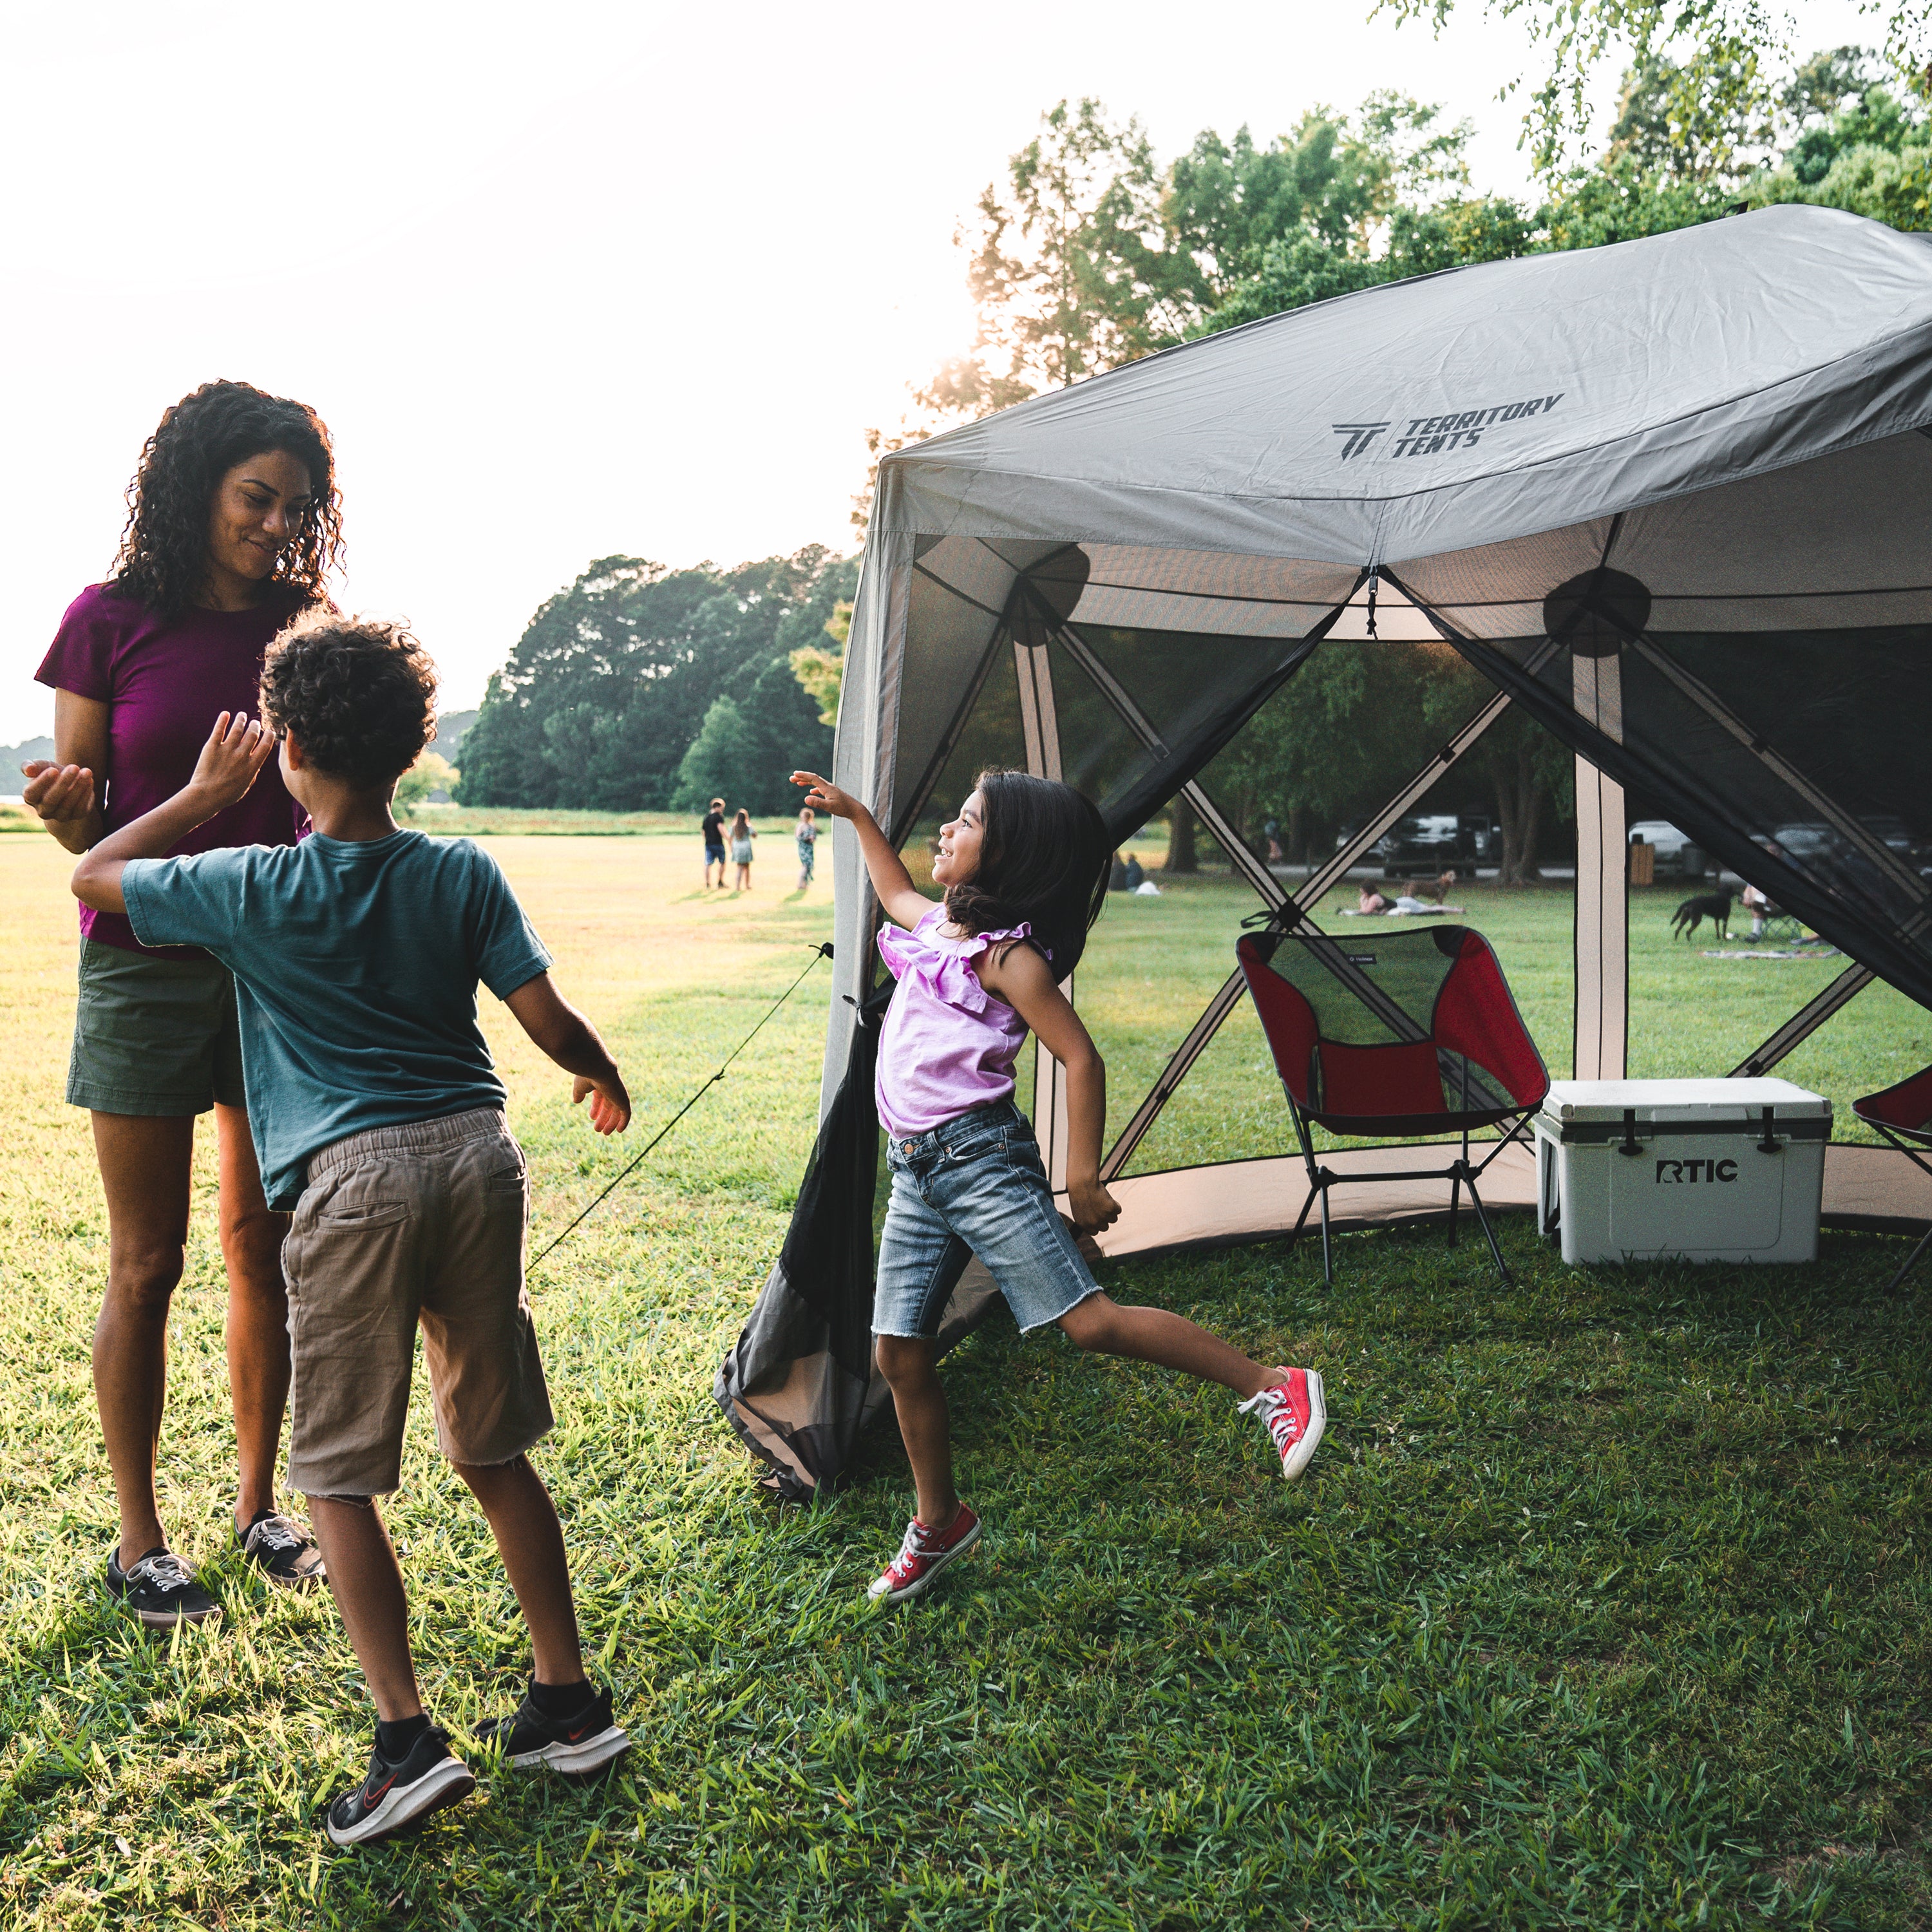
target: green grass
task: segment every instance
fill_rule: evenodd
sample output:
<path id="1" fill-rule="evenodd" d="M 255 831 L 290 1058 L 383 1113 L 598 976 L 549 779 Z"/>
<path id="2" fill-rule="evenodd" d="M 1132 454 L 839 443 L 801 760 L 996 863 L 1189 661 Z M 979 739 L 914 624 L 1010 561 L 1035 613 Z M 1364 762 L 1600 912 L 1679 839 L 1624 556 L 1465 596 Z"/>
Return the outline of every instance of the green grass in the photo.
<path id="1" fill-rule="evenodd" d="M 1499 1292 L 1479 1246 L 1425 1228 L 1343 1236 L 1331 1290 L 1312 1252 L 1262 1249 L 1109 1270 L 1114 1292 L 1180 1309 L 1268 1358 L 1311 1360 L 1328 1372 L 1334 1432 L 1303 1484 L 1285 1486 L 1224 1394 L 990 1324 L 948 1367 L 962 1474 L 989 1523 L 985 1552 L 925 1606 L 875 1615 L 860 1601 L 909 1506 L 902 1460 L 889 1430 L 868 1440 L 858 1480 L 828 1508 L 779 1514 L 755 1498 L 747 1460 L 710 1404 L 710 1378 L 774 1256 L 811 1127 L 823 988 L 804 996 L 532 1286 L 560 1426 L 539 1454 L 571 1538 L 587 1638 L 639 1742 L 608 1781 L 587 1789 L 508 1774 L 408 1841 L 342 1856 L 316 1828 L 318 1802 L 360 1768 L 369 1710 L 330 1605 L 269 1599 L 223 1555 L 231 1456 L 206 1150 L 162 1452 L 165 1520 L 225 1598 L 220 1629 L 151 1644 L 106 1613 L 94 1581 L 113 1520 L 86 1366 L 106 1232 L 83 1121 L 59 1103 L 74 959 L 58 856 L 23 839 L 0 850 L 11 938 L 0 1011 L 0 1099 L 12 1130 L 0 1216 L 0 1922 L 46 1927 L 962 1928 L 1925 1927 L 1932 1919 L 1924 1839 L 1932 1724 L 1924 1287 L 1882 1297 L 1898 1240 L 1828 1234 L 1814 1268 L 1567 1270 L 1521 1216 L 1503 1226 L 1516 1286 Z M 828 930 L 826 892 L 702 898 L 670 843 L 504 840 L 495 846 L 559 958 L 560 982 L 610 1031 L 650 1124 L 713 1067 Z M 480 1520 L 438 1461 L 420 1388 L 395 1508 L 426 1690 L 444 1722 L 466 1725 L 513 1696 L 524 1643 Z M 561 1226 L 627 1156 L 590 1139 L 551 1072 L 484 1003 L 535 1177 L 538 1239 Z M 1557 911 L 1524 895 L 1519 991 L 1555 1013 L 1562 940 Z M 1188 987 L 1136 993 L 1160 1024 L 1185 1029 Z M 1174 932 L 1130 926 L 1116 901 L 1103 944 Z M 1681 966 L 1707 994 L 1729 962 Z M 1145 910 L 1196 917 L 1186 890 Z"/>

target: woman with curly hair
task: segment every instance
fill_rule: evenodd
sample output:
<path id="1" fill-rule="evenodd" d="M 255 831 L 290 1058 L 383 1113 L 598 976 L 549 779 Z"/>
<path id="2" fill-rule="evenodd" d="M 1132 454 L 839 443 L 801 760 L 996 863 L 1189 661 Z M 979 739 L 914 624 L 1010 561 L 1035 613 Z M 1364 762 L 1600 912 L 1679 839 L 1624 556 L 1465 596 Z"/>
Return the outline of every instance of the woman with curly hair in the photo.
<path id="1" fill-rule="evenodd" d="M 81 910 L 80 995 L 66 1097 L 90 1111 L 110 1224 L 108 1282 L 92 1346 L 96 1393 L 119 1507 L 119 1539 L 106 1564 L 106 1588 L 141 1624 L 161 1629 L 219 1617 L 219 1604 L 171 1550 L 158 1515 L 154 1473 L 165 1396 L 167 1316 L 184 1262 L 195 1118 L 212 1108 L 216 1120 L 220 1238 L 228 1282 L 226 1347 L 238 1452 L 236 1541 L 272 1584 L 300 1588 L 321 1580 L 322 1558 L 306 1530 L 276 1508 L 274 1469 L 290 1380 L 287 1306 L 279 1252 L 288 1217 L 268 1210 L 246 1111 L 232 982 L 226 968 L 197 948 L 142 948 L 124 916 Z M 71 604 L 37 677 L 56 689 L 56 760 L 27 764 L 26 799 L 62 845 L 77 854 L 159 805 L 185 784 L 218 713 L 254 710 L 266 646 L 294 614 L 326 600 L 323 582 L 341 550 L 340 514 L 329 434 L 312 409 L 240 382 L 207 383 L 166 410 L 142 452 L 115 573 Z M 296 842 L 304 821 L 272 765 L 244 797 L 182 840 L 176 853 Z"/>

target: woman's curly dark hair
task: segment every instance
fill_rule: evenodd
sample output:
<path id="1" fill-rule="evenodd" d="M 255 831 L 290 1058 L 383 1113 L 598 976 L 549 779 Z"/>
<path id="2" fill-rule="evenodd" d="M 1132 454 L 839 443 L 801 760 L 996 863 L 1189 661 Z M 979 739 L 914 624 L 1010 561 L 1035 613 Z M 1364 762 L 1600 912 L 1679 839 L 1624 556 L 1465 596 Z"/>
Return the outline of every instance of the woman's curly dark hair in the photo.
<path id="1" fill-rule="evenodd" d="M 302 403 L 270 395 L 245 383 L 219 380 L 203 386 L 168 409 L 144 447 L 139 468 L 128 490 L 129 513 L 112 580 L 122 590 L 166 617 L 178 617 L 202 589 L 207 566 L 209 511 L 221 478 L 237 464 L 270 452 L 283 452 L 306 465 L 313 496 L 293 538 L 279 556 L 272 581 L 298 592 L 304 604 L 325 601 L 324 580 L 342 554 L 341 510 L 328 430 L 314 410 Z"/>
<path id="2" fill-rule="evenodd" d="M 321 771 L 370 790 L 393 781 L 410 767 L 434 734 L 436 679 L 434 663 L 419 642 L 400 621 L 347 616 L 328 609 L 315 609 L 294 620 L 268 647 L 260 682 L 261 715 L 278 736 L 292 734 L 306 758 Z"/>
<path id="3" fill-rule="evenodd" d="M 1034 944 L 1048 956 L 1057 979 L 1064 980 L 1079 963 L 1090 929 L 1105 904 L 1112 854 L 1106 826 L 1094 803 L 1070 785 L 1022 772 L 988 769 L 975 782 L 984 809 L 980 862 L 973 878 L 947 889 L 944 897 L 949 922 L 958 931 L 975 934 L 1030 924 Z"/>

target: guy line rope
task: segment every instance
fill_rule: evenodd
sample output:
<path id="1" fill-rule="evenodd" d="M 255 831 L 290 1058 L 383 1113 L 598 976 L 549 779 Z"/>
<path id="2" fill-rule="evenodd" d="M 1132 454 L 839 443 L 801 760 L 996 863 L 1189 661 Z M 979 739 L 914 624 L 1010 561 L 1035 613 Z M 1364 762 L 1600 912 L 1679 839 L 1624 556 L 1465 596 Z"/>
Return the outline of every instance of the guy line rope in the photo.
<path id="1" fill-rule="evenodd" d="M 820 959 L 833 957 L 832 943 L 825 942 L 817 945 L 805 968 L 708 1078 L 686 1100 L 638 1154 L 530 1262 L 526 1273 L 532 1274 L 642 1162 L 712 1087 L 723 1078 L 729 1066 L 797 989 Z"/>

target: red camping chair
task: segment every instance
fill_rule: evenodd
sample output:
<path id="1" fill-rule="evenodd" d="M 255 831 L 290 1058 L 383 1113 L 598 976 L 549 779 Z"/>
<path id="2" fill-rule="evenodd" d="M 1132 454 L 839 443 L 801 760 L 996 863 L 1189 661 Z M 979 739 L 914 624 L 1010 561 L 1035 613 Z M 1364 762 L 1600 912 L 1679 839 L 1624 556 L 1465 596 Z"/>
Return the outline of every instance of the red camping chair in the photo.
<path id="1" fill-rule="evenodd" d="M 1510 1280 L 1477 1189 L 1478 1178 L 1524 1127 L 1549 1089 L 1549 1076 L 1486 940 L 1466 926 L 1436 926 L 1343 940 L 1264 932 L 1243 936 L 1237 954 L 1282 1082 L 1310 1179 L 1310 1192 L 1290 1240 L 1298 1238 L 1316 1199 L 1320 1198 L 1324 1279 L 1333 1280 L 1328 1191 L 1336 1184 L 1450 1178 L 1451 1242 L 1464 1185 L 1503 1280 Z M 1337 1174 L 1317 1162 L 1309 1123 L 1343 1136 L 1420 1138 L 1460 1133 L 1460 1156 L 1444 1168 Z M 1475 1166 L 1468 1160 L 1471 1130 L 1512 1123 L 1496 1147 Z"/>
<path id="2" fill-rule="evenodd" d="M 1871 1126 L 1929 1176 L 1932 1168 L 1916 1148 L 1932 1148 L 1932 1066 L 1890 1088 L 1852 1102 L 1852 1111 L 1857 1118 Z M 1932 1242 L 1932 1227 L 1929 1227 L 1888 1286 L 1889 1292 L 1896 1289 Z"/>

